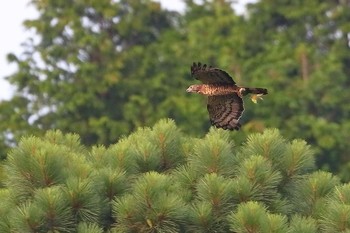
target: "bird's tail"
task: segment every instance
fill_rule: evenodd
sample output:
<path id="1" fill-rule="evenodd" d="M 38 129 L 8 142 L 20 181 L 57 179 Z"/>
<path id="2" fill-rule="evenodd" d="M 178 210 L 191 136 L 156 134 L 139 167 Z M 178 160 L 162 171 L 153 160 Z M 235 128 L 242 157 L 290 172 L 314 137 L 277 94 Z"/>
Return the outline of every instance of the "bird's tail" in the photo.
<path id="1" fill-rule="evenodd" d="M 251 99 L 254 103 L 258 103 L 256 102 L 260 99 L 262 99 L 262 95 L 264 95 L 268 94 L 268 93 L 267 89 L 263 88 L 254 88 L 244 87 L 242 95 L 244 96 L 248 94 L 252 94 Z"/>
<path id="2" fill-rule="evenodd" d="M 245 91 L 244 89 L 243 95 L 252 94 L 262 96 L 260 95 L 264 95 L 268 94 L 268 93 L 267 89 L 263 88 L 256 88 L 244 87 Z"/>

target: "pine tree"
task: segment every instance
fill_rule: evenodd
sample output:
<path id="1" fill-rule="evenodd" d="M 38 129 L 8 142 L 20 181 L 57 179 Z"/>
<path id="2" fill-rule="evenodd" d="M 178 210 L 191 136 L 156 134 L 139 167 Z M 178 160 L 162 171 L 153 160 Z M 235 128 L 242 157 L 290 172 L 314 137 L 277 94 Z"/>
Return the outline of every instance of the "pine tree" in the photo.
<path id="1" fill-rule="evenodd" d="M 98 146 L 89 149 L 81 145 L 79 137 L 73 134 L 63 134 L 59 131 L 49 131 L 41 138 L 32 136 L 24 137 L 16 148 L 11 151 L 5 165 L 6 172 L 5 185 L 0 191 L 0 232 L 163 232 L 237 232 L 241 233 L 276 232 L 300 232 L 311 233 L 346 232 L 350 230 L 350 184 L 342 184 L 337 176 L 327 172 L 315 170 L 313 149 L 300 139 L 289 141 L 282 136 L 277 129 L 268 129 L 262 133 L 250 134 L 243 144 L 238 145 L 230 139 L 231 132 L 213 128 L 202 138 L 193 138 L 182 133 L 172 120 L 161 120 L 151 128 L 141 128 L 110 147 Z"/>

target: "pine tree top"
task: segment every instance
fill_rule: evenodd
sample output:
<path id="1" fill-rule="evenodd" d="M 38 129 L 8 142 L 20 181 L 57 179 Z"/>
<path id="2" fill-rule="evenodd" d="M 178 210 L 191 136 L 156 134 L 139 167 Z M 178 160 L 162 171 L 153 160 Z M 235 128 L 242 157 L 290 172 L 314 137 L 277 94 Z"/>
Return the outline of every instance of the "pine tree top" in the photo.
<path id="1" fill-rule="evenodd" d="M 59 131 L 50 131 L 42 138 L 30 136 L 22 139 L 18 146 L 11 151 L 5 165 L 6 170 L 5 187 L 0 190 L 0 231 L 5 232 L 15 231 L 30 232 L 45 232 L 49 231 L 70 232 L 101 232 L 106 229 L 115 232 L 273 232 L 330 232 L 332 228 L 340 232 L 348 228 L 350 185 L 341 184 L 339 178 L 326 171 L 315 171 L 313 150 L 306 142 L 300 139 L 289 141 L 282 136 L 277 129 L 268 129 L 263 132 L 249 135 L 244 143 L 238 145 L 233 142 L 229 132 L 213 128 L 202 138 L 194 138 L 186 135 L 179 130 L 173 120 L 160 120 L 153 128 L 141 128 L 110 147 L 96 146 L 89 149 L 81 145 L 77 135 L 69 134 L 64 135 Z"/>

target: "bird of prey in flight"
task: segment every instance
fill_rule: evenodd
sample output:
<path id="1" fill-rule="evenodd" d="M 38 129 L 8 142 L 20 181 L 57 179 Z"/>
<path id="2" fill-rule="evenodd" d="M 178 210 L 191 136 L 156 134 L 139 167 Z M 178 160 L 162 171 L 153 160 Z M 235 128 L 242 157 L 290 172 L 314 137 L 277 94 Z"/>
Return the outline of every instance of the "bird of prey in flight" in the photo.
<path id="1" fill-rule="evenodd" d="M 198 93 L 207 96 L 207 109 L 209 113 L 209 117 L 212 125 L 217 126 L 215 127 L 231 130 L 239 130 L 241 125 L 239 122 L 244 110 L 243 99 L 242 97 L 248 94 L 252 94 L 251 99 L 255 104 L 259 98 L 262 99 L 262 96 L 268 93 L 267 89 L 263 88 L 239 87 L 228 73 L 220 69 L 198 63 L 194 63 L 191 67 L 191 74 L 195 79 L 199 80 L 204 84 L 198 84 L 192 85 L 185 91 L 192 93 Z"/>

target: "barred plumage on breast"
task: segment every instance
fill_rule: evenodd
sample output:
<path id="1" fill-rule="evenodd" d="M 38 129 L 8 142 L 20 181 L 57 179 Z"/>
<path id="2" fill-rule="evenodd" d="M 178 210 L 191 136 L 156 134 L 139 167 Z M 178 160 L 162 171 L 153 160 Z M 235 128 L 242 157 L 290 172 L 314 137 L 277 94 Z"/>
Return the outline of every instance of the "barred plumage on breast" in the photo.
<path id="1" fill-rule="evenodd" d="M 210 84 L 212 85 L 204 85 L 204 93 L 202 93 L 209 96 L 220 95 L 225 95 L 234 93 L 238 91 L 237 88 L 237 86 L 231 85 L 216 85 Z"/>

